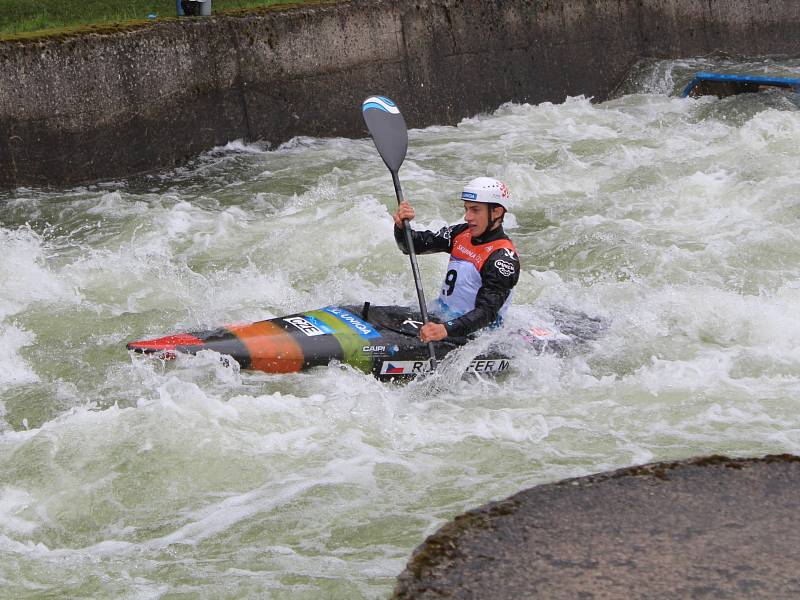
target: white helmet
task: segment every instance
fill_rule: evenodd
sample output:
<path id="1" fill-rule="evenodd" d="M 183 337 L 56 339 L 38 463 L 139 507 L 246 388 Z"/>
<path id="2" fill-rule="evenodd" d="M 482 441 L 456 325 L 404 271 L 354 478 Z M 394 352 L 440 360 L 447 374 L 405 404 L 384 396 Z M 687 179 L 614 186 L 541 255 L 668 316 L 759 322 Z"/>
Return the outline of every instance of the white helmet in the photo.
<path id="1" fill-rule="evenodd" d="M 509 193 L 507 186 L 499 180 L 488 177 L 479 177 L 469 182 L 464 188 L 461 195 L 461 200 L 489 204 L 493 203 L 497 204 L 508 210 L 511 199 Z"/>

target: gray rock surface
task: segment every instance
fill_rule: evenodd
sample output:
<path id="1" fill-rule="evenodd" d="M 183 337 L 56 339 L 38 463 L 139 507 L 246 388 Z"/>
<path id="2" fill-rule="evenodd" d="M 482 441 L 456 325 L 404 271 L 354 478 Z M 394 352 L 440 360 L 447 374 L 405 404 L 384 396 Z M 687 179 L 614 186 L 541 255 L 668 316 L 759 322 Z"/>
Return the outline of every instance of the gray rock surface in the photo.
<path id="1" fill-rule="evenodd" d="M 622 598 L 641 599 L 664 598 L 758 598 L 781 599 L 800 598 L 800 457 L 782 455 L 753 459 L 732 459 L 716 456 L 673 463 L 658 463 L 539 486 L 459 516 L 425 541 L 414 553 L 405 571 L 399 577 L 394 597 L 398 599 L 468 598 L 505 599 L 534 598 Z"/>

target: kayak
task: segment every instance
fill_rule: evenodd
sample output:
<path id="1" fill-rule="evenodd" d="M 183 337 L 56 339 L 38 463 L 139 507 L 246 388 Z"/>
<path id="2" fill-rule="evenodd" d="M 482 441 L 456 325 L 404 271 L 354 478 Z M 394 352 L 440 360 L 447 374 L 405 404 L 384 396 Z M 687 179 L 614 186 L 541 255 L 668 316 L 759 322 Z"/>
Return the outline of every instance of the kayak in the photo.
<path id="1" fill-rule="evenodd" d="M 373 375 L 382 380 L 414 377 L 432 370 L 428 346 L 419 340 L 418 333 L 422 323 L 420 314 L 408 308 L 395 306 L 373 306 L 365 302 L 363 306 L 331 306 L 247 324 L 228 325 L 211 330 L 175 334 L 150 340 L 134 341 L 127 344 L 128 350 L 170 360 L 181 354 L 196 354 L 203 350 L 211 350 L 235 361 L 243 368 L 272 373 L 295 373 L 337 362 Z M 602 320 L 582 314 L 556 311 L 552 323 L 534 326 L 514 332 L 521 341 L 540 352 L 564 353 L 576 343 L 596 338 L 603 327 Z M 465 372 L 495 374 L 509 371 L 514 360 L 507 353 L 491 348 L 472 359 Z M 447 338 L 434 344 L 436 358 L 440 359 L 469 342 L 469 338 Z"/>

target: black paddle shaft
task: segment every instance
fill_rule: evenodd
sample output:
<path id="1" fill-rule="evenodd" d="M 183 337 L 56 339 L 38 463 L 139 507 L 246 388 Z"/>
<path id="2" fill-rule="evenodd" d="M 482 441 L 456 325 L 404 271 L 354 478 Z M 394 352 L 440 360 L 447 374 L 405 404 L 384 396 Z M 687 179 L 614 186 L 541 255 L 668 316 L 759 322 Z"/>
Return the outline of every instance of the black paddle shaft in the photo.
<path id="1" fill-rule="evenodd" d="M 410 223 L 408 219 L 403 219 L 405 243 L 409 251 L 409 255 L 422 318 L 424 324 L 429 322 L 426 302 L 423 289 L 415 251 L 414 249 Z M 403 203 L 404 197 L 398 175 L 395 171 L 391 171 L 392 177 L 398 204 Z M 428 342 L 428 348 L 431 359 L 431 368 L 436 369 L 436 361 L 434 347 L 432 342 Z"/>
<path id="2" fill-rule="evenodd" d="M 406 154 L 408 143 L 408 131 L 403 117 L 395 103 L 386 97 L 373 96 L 362 102 L 362 114 L 378 152 L 391 173 L 398 204 L 402 203 L 404 199 L 398 173 Z M 428 323 L 429 319 L 419 270 L 408 220 L 403 220 L 405 241 L 409 255 L 423 323 Z M 433 343 L 427 342 L 431 360 L 431 368 L 435 369 L 437 365 Z"/>

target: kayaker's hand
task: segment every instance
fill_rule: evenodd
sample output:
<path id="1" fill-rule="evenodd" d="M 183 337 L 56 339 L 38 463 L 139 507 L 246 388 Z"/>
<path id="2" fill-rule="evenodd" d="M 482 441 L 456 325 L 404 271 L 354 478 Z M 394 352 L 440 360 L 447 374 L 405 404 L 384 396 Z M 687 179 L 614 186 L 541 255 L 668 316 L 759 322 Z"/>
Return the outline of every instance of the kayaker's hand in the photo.
<path id="1" fill-rule="evenodd" d="M 403 220 L 405 219 L 412 220 L 415 216 L 415 212 L 414 210 L 407 201 L 402 201 L 398 206 L 397 210 L 393 216 L 395 224 L 400 230 L 404 228 Z"/>
<path id="2" fill-rule="evenodd" d="M 447 337 L 447 330 L 444 324 L 429 322 L 420 328 L 420 340 L 426 343 L 428 342 L 439 341 Z"/>

